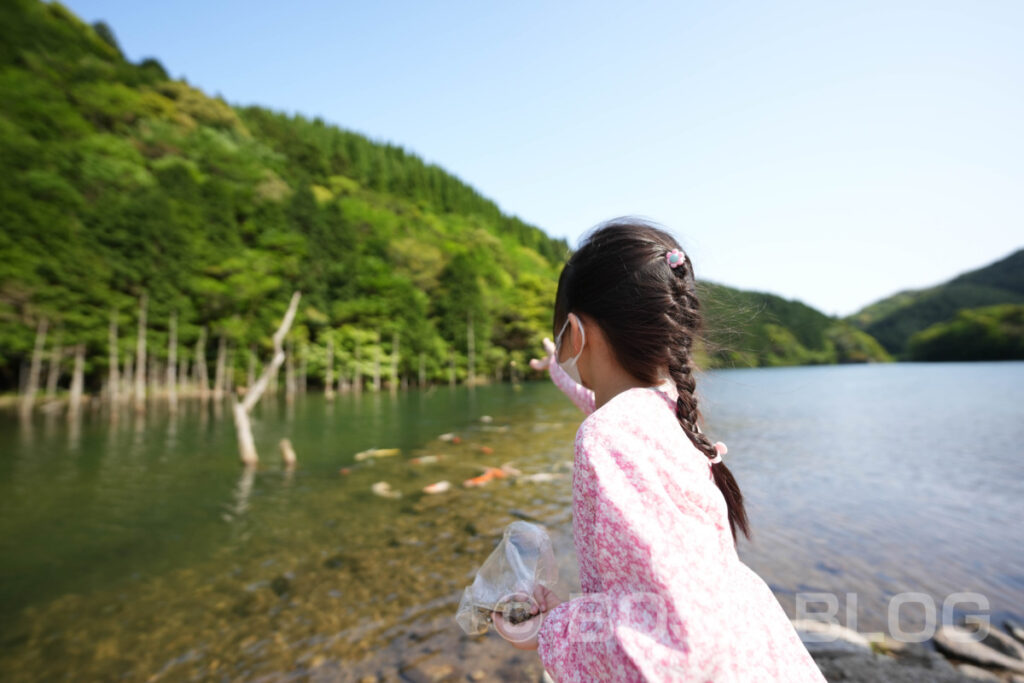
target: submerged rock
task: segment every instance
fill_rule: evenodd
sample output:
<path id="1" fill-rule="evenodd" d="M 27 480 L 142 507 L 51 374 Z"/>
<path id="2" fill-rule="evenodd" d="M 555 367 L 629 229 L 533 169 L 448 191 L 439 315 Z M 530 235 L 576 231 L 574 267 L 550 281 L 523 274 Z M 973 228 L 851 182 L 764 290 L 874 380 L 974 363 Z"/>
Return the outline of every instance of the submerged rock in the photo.
<path id="1" fill-rule="evenodd" d="M 280 575 L 271 580 L 270 587 L 276 595 L 281 596 L 288 592 L 291 587 L 291 581 L 285 575 Z"/>
<path id="2" fill-rule="evenodd" d="M 988 624 L 983 624 L 973 619 L 966 619 L 962 625 L 966 629 L 976 634 L 984 628 L 984 636 L 979 642 L 1000 652 L 1009 657 L 1024 661 L 1024 645 L 1005 633 Z"/>
<path id="3" fill-rule="evenodd" d="M 388 498 L 400 498 L 402 494 L 400 491 L 393 490 L 388 482 L 384 481 L 380 481 L 373 484 L 371 487 L 373 493 L 378 496 Z"/>
<path id="4" fill-rule="evenodd" d="M 872 651 L 870 643 L 862 634 L 838 624 L 811 619 L 797 619 L 792 621 L 794 627 L 808 651 L 813 655 L 817 653 L 868 653 Z"/>
<path id="5" fill-rule="evenodd" d="M 942 625 L 935 633 L 933 640 L 937 648 L 949 655 L 983 666 L 1003 668 L 1018 673 L 1024 673 L 1024 661 L 1010 657 L 979 641 L 971 630 L 956 626 Z"/>
<path id="6" fill-rule="evenodd" d="M 1008 619 L 1004 621 L 1004 625 L 1007 631 L 1017 640 L 1022 643 L 1024 643 L 1024 625 L 1012 620 Z"/>

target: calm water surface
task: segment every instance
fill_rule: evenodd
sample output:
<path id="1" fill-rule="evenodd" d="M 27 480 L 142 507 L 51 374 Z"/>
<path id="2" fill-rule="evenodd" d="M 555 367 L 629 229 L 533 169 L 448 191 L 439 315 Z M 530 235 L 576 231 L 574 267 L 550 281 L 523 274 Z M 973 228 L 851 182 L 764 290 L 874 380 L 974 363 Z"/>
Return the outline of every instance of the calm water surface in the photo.
<path id="1" fill-rule="evenodd" d="M 526 516 L 548 524 L 563 566 L 563 595 L 578 588 L 571 536 L 571 443 L 582 415 L 550 383 L 340 397 L 333 403 L 313 394 L 291 405 L 270 399 L 256 409 L 255 431 L 263 466 L 248 475 L 240 467 L 229 409 L 186 402 L 174 416 L 156 402 L 144 418 L 87 411 L 80 425 L 40 414 L 28 428 L 9 415 L 0 416 L 0 674 L 6 680 L 78 677 L 135 679 L 284 676 L 320 670 L 349 675 L 436 654 L 472 660 L 493 640 L 464 638 L 452 619 L 460 592 L 510 521 Z M 789 368 L 715 371 L 698 378 L 709 435 L 729 444 L 726 460 L 745 492 L 754 538 L 740 541 L 740 556 L 768 582 L 791 617 L 799 594 L 832 593 L 841 604 L 840 622 L 862 630 L 886 630 L 892 596 L 909 591 L 925 593 L 938 607 L 955 592 L 974 591 L 987 598 L 994 621 L 1024 615 L 1024 362 Z M 555 481 L 526 484 L 503 480 L 472 490 L 458 485 L 481 467 L 509 462 L 526 472 L 561 472 Z M 289 475 L 278 466 L 277 440 L 290 437 L 299 456 L 300 469 Z M 373 447 L 402 449 L 399 455 L 354 463 L 354 453 Z M 383 479 L 404 495 L 394 500 L 373 496 L 369 486 Z M 924 610 L 910 603 L 899 614 L 904 628 L 920 624 Z M 421 486 L 444 479 L 456 484 L 450 493 L 424 497 Z M 441 455 L 437 464 L 415 465 L 409 460 L 422 455 Z M 458 445 L 436 438 L 447 431 L 462 437 Z"/>

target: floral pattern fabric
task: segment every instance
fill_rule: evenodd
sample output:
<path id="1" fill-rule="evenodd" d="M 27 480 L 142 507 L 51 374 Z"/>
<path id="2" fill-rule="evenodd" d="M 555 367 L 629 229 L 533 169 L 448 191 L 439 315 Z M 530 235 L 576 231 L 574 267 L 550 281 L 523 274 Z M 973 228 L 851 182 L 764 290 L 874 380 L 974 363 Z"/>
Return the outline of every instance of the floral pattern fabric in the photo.
<path id="1" fill-rule="evenodd" d="M 546 612 L 537 635 L 539 656 L 546 670 L 558 683 L 602 681 L 687 681 L 821 683 L 825 680 L 769 586 L 738 558 L 728 523 L 726 502 L 713 480 L 707 456 L 691 444 L 675 417 L 676 388 L 670 380 L 657 387 L 637 387 L 621 392 L 595 411 L 594 393 L 573 381 L 554 361 L 549 366 L 552 379 L 586 415 L 576 435 L 573 477 L 573 533 L 583 593 Z"/>

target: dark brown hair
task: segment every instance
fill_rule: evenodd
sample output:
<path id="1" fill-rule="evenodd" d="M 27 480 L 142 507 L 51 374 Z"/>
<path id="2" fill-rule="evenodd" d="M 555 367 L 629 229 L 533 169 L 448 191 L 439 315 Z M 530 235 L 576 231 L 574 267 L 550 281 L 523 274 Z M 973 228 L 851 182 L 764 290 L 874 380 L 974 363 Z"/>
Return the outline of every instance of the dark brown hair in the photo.
<path id="1" fill-rule="evenodd" d="M 645 220 L 623 216 L 601 224 L 592 229 L 564 266 L 558 281 L 552 332 L 560 330 L 569 312 L 586 314 L 599 325 L 622 368 L 642 382 L 654 385 L 660 381 L 658 368 L 667 367 L 678 391 L 676 415 L 681 427 L 695 447 L 711 459 L 717 455 L 714 445 L 698 428 L 702 419 L 697 403 L 692 352 L 695 340 L 701 339 L 703 320 L 696 292 L 693 268 L 688 255 L 675 269 L 666 262 L 666 252 L 682 248 L 668 232 Z M 735 544 L 738 528 L 750 539 L 750 532 L 740 488 L 724 461 L 711 466 L 714 480 L 726 500 L 731 531 Z"/>

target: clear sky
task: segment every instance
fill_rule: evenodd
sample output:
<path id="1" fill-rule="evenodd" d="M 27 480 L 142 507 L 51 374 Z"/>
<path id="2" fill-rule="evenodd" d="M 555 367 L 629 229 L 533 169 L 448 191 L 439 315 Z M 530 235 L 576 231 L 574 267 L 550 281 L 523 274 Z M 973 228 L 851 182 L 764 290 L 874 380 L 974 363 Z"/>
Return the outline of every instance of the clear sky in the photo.
<path id="1" fill-rule="evenodd" d="M 343 2 L 330 0 L 281 2 L 70 0 L 65 4 L 87 21 L 107 20 L 130 60 L 156 56 L 170 73 L 234 104 L 256 104 L 315 117 L 397 144 L 456 174 L 511 213 L 575 244 L 581 234 L 601 220 L 624 214 L 644 215 L 670 228 L 692 256 L 698 277 L 800 299 L 830 314 L 846 314 L 898 290 L 931 285 L 1003 257 L 1024 243 L 1024 2 L 979 0 L 751 2 Z"/>

